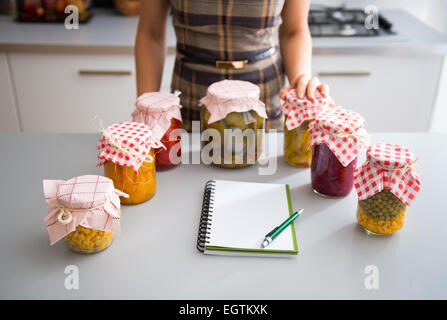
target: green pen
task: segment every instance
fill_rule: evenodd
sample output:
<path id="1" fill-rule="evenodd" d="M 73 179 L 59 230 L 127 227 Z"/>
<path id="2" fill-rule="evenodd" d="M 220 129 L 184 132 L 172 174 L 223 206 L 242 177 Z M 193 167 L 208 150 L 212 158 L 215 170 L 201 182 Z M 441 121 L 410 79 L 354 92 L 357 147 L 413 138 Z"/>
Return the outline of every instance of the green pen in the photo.
<path id="1" fill-rule="evenodd" d="M 292 215 L 280 225 L 275 228 L 266 235 L 262 244 L 263 248 L 267 247 L 272 241 L 300 215 L 304 210 L 305 209 L 302 209 L 297 212 L 296 212 Z"/>

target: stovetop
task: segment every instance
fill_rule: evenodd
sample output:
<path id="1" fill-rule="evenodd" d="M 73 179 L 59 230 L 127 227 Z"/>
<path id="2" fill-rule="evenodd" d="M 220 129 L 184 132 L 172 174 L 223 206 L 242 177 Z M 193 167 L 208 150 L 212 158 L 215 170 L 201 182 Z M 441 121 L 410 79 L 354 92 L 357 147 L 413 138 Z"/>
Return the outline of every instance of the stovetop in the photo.
<path id="1" fill-rule="evenodd" d="M 343 6 L 339 7 L 327 7 L 319 6 L 316 8 L 311 8 L 309 14 L 309 24 L 311 35 L 314 37 L 368 37 L 375 36 L 394 35 L 395 33 L 392 28 L 392 23 L 379 14 L 378 19 L 378 29 L 371 28 L 369 29 L 365 27 L 365 21 L 367 18 L 367 14 L 362 9 L 347 9 Z"/>

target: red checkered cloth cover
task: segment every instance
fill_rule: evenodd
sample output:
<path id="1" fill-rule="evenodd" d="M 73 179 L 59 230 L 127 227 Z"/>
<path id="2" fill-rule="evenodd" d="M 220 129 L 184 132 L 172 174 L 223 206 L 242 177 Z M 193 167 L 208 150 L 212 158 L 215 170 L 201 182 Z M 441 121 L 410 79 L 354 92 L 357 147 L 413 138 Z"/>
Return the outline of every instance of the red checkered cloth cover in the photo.
<path id="1" fill-rule="evenodd" d="M 136 122 L 142 122 L 149 126 L 157 140 L 161 140 L 161 139 L 169 128 L 171 124 L 171 119 L 174 118 L 182 122 L 180 99 L 177 94 L 164 93 L 160 92 L 152 92 L 148 93 L 145 93 L 138 97 L 136 101 L 136 110 L 132 114 L 132 120 Z"/>
<path id="2" fill-rule="evenodd" d="M 329 106 L 330 99 L 327 97 L 323 97 L 318 90 L 315 93 L 315 99 L 311 100 L 306 97 L 302 99 L 298 98 L 297 91 L 296 89 L 290 89 L 285 93 L 281 102 L 282 110 L 287 116 L 285 123 L 288 130 L 296 129 L 303 121 L 310 120 L 315 118 L 317 113 L 323 108 Z"/>
<path id="3" fill-rule="evenodd" d="M 264 103 L 259 100 L 260 94 L 260 88 L 256 85 L 246 81 L 234 80 L 227 80 L 227 79 L 214 83 L 208 87 L 206 96 L 201 99 L 200 103 L 206 107 L 210 114 L 208 124 L 224 119 L 230 112 L 245 112 L 253 110 L 260 116 L 266 119 L 267 117 Z"/>
<path id="4" fill-rule="evenodd" d="M 75 230 L 80 225 L 87 228 L 111 232 L 116 234 L 120 234 L 120 219 L 119 215 L 120 205 L 119 195 L 127 197 L 127 194 L 115 189 L 112 180 L 102 176 L 90 175 L 86 175 L 73 178 L 67 181 L 59 180 L 43 180 L 43 188 L 45 199 L 49 207 L 48 214 L 44 220 L 51 245 Z"/>
<path id="5" fill-rule="evenodd" d="M 416 160 L 409 148 L 402 146 L 391 144 L 379 144 L 371 146 L 367 149 L 367 161 L 359 168 L 355 172 L 354 184 L 358 195 L 359 200 L 364 200 L 385 189 L 389 190 L 397 197 L 408 206 L 420 190 L 420 182 L 418 177 L 414 171 L 413 166 Z"/>
<path id="6" fill-rule="evenodd" d="M 97 147 L 99 151 L 98 158 L 98 166 L 102 165 L 106 160 L 114 163 L 118 165 L 132 167 L 137 174 L 140 167 L 144 161 L 154 161 L 154 159 L 148 159 L 151 148 L 157 149 L 161 147 L 165 148 L 163 144 L 153 136 L 151 129 L 145 123 L 129 122 L 122 122 L 112 125 L 104 130 L 102 136 L 98 142 Z"/>
<path id="7" fill-rule="evenodd" d="M 354 111 L 344 109 L 340 107 L 334 107 L 332 108 L 325 108 L 316 115 L 315 120 L 309 124 L 309 132 L 311 135 L 310 146 L 325 143 L 343 166 L 347 166 L 351 162 L 359 155 L 360 151 L 368 145 L 369 139 L 366 129 L 364 127 L 365 120 L 361 115 Z"/>

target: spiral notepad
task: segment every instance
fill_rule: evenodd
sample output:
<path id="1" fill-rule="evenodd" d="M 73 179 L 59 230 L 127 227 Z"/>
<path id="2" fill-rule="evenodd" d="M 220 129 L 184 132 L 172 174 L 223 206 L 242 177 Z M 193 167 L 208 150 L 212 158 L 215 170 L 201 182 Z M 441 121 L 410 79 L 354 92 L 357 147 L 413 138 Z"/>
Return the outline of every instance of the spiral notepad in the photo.
<path id="1" fill-rule="evenodd" d="M 294 224 L 284 231 L 266 248 L 262 248 L 261 244 L 266 234 L 293 214 L 289 186 L 282 184 L 274 184 L 243 182 L 220 180 L 211 180 L 206 183 L 203 199 L 202 210 L 200 220 L 197 247 L 200 251 L 206 254 L 227 255 L 289 256 L 296 255 L 298 251 Z"/>

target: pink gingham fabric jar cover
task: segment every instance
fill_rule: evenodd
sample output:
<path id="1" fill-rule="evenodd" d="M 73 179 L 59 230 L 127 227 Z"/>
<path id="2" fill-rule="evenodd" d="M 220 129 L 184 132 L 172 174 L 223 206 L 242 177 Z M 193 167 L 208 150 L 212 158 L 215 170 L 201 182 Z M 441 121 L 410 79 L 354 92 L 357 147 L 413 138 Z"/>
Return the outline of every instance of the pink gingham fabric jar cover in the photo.
<path id="1" fill-rule="evenodd" d="M 103 176 L 91 175 L 83 175 L 66 181 L 60 180 L 43 180 L 43 188 L 45 199 L 49 207 L 48 214 L 44 220 L 51 245 L 75 230 L 78 225 L 87 228 L 111 232 L 116 234 L 120 234 L 120 219 L 119 215 L 120 205 L 120 201 L 119 196 L 127 197 L 128 195 L 114 188 L 113 181 Z"/>
<path id="2" fill-rule="evenodd" d="M 214 83 L 208 87 L 206 96 L 201 99 L 200 103 L 205 106 L 210 114 L 208 124 L 224 119 L 230 112 L 245 112 L 253 110 L 260 116 L 266 119 L 267 117 L 264 103 L 259 100 L 260 94 L 260 90 L 258 86 L 247 81 L 233 80 L 224 80 Z"/>
<path id="3" fill-rule="evenodd" d="M 122 166 L 132 167 L 138 174 L 138 170 L 144 161 L 156 161 L 153 159 L 146 160 L 149 154 L 151 148 L 157 149 L 165 146 L 156 138 L 155 138 L 150 128 L 145 123 L 131 122 L 120 122 L 122 123 L 115 124 L 105 129 L 97 145 L 99 151 L 98 158 L 98 166 L 101 166 L 106 160 Z"/>
<path id="4" fill-rule="evenodd" d="M 408 206 L 414 199 L 417 194 L 420 190 L 420 181 L 414 170 L 413 165 L 416 161 L 415 157 L 408 147 L 391 144 L 377 144 L 368 148 L 366 156 L 367 158 L 366 162 L 359 168 L 355 172 L 354 184 L 360 201 L 368 198 L 385 189 L 389 190 L 397 197 Z"/>
<path id="5" fill-rule="evenodd" d="M 354 111 L 344 109 L 340 107 L 333 107 L 324 109 L 316 115 L 315 120 L 309 124 L 309 132 L 311 135 L 310 146 L 325 143 L 344 167 L 348 166 L 359 154 L 362 149 L 366 148 L 369 142 L 369 137 L 364 127 L 365 121 L 361 115 Z"/>
<path id="6" fill-rule="evenodd" d="M 317 90 L 315 93 L 315 99 L 311 100 L 306 97 L 302 99 L 298 97 L 296 89 L 287 90 L 281 100 L 281 104 L 282 110 L 287 117 L 285 123 L 288 130 L 292 130 L 298 127 L 303 121 L 314 119 L 319 111 L 324 108 L 329 106 L 330 99 L 321 95 L 320 91 Z"/>
<path id="7" fill-rule="evenodd" d="M 138 122 L 142 122 L 149 126 L 157 140 L 161 140 L 164 135 L 171 125 L 171 119 L 173 118 L 182 122 L 180 99 L 177 94 L 164 93 L 160 92 L 151 92 L 149 93 L 145 93 L 138 97 L 136 101 L 136 109 L 132 114 L 133 121 Z"/>

